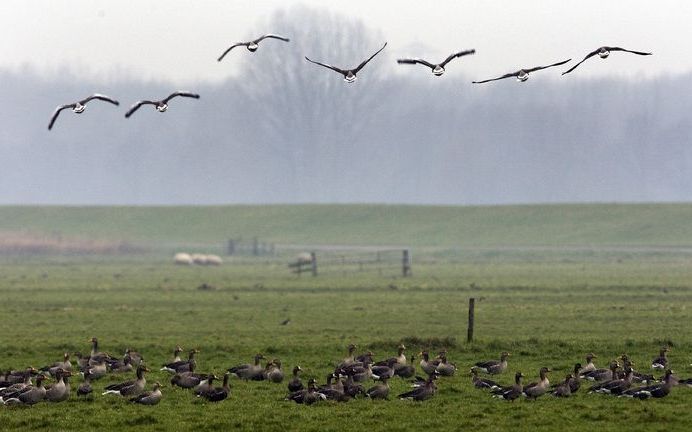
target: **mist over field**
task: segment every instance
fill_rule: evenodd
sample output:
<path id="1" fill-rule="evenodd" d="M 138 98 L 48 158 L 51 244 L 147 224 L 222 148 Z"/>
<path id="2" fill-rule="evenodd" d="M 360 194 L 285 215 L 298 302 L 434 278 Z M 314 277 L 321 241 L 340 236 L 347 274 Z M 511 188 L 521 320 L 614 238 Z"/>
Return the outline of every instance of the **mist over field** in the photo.
<path id="1" fill-rule="evenodd" d="M 692 201 L 692 151 L 688 134 L 692 129 L 692 73 L 639 80 L 626 78 L 586 79 L 577 71 L 561 78 L 559 68 L 535 73 L 522 85 L 510 79 L 480 86 L 470 82 L 491 77 L 466 75 L 463 64 L 484 61 L 482 52 L 449 63 L 445 76 L 436 78 L 423 66 L 398 65 L 387 48 L 359 73 L 357 83 L 347 85 L 338 74 L 306 62 L 302 56 L 350 68 L 378 49 L 387 38 L 358 21 L 312 9 L 296 8 L 272 15 L 266 27 L 292 38 L 291 42 L 265 41 L 254 55 L 241 48 L 231 52 L 220 64 L 210 57 L 209 68 L 238 68 L 234 77 L 217 84 L 154 82 L 116 71 L 107 79 L 84 78 L 72 69 L 44 75 L 29 69 L 0 72 L 0 153 L 0 204 L 32 203 L 77 204 L 341 203 L 364 202 L 434 204 L 493 204 L 551 202 Z M 96 91 L 120 99 L 121 107 L 92 102 L 80 117 L 64 110 L 50 133 L 46 127 L 54 106 L 83 98 Z M 200 92 L 201 100 L 175 99 L 163 116 L 146 105 L 128 120 L 122 116 L 131 103 L 144 98 L 159 99 L 178 89 Z M 527 66 L 562 60 L 541 57 L 539 53 L 525 65 L 507 64 L 496 76 Z M 605 61 L 591 59 L 579 68 L 610 67 L 617 71 L 617 54 Z M 410 55 L 425 57 L 426 46 L 413 48 Z M 656 62 L 656 54 L 640 61 Z"/>

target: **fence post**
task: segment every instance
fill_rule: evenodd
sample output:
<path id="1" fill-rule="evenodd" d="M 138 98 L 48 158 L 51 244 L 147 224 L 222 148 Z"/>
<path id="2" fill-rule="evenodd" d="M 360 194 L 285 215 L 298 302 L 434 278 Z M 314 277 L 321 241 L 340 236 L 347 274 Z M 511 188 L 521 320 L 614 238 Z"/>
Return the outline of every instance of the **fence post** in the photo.
<path id="1" fill-rule="evenodd" d="M 474 320 L 475 298 L 470 298 L 469 301 L 468 322 L 467 337 L 467 342 L 472 342 L 473 340 L 474 324 Z"/>
<path id="2" fill-rule="evenodd" d="M 235 240 L 233 239 L 229 239 L 227 245 L 227 254 L 228 256 L 232 256 L 235 252 Z"/>
<path id="3" fill-rule="evenodd" d="M 402 271 L 403 277 L 407 277 L 411 275 L 411 262 L 410 258 L 409 251 L 410 250 L 406 249 L 404 251 L 403 249 L 402 264 Z"/>
<path id="4" fill-rule="evenodd" d="M 311 255 L 311 266 L 312 274 L 313 276 L 317 276 L 317 263 L 316 254 L 313 250 L 310 255 Z"/>

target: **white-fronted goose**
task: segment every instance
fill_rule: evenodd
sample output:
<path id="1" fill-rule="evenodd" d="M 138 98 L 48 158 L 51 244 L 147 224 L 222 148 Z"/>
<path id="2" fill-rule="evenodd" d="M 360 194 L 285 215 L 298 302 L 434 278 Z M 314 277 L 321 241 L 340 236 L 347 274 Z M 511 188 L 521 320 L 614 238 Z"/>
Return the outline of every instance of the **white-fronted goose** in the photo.
<path id="1" fill-rule="evenodd" d="M 571 388 L 571 384 L 573 379 L 575 375 L 571 374 L 566 376 L 565 380 L 557 385 L 551 393 L 554 397 L 570 397 L 572 393 Z"/>
<path id="2" fill-rule="evenodd" d="M 43 383 L 46 377 L 40 373 L 36 379 L 36 385 L 27 386 L 21 390 L 2 397 L 1 400 L 4 405 L 33 405 L 44 400 L 46 394 L 46 390 Z"/>
<path id="3" fill-rule="evenodd" d="M 138 352 L 131 349 L 132 348 L 127 348 L 124 355 L 123 360 L 124 363 L 129 357 L 129 362 L 135 366 L 135 367 L 140 365 L 144 360 L 143 356 Z"/>
<path id="4" fill-rule="evenodd" d="M 125 117 L 128 118 L 143 105 L 153 105 L 157 111 L 162 113 L 168 110 L 168 102 L 172 99 L 179 96 L 184 97 L 199 99 L 201 95 L 185 91 L 176 91 L 164 99 L 156 101 L 148 100 L 141 100 L 133 104 L 127 112 L 126 111 Z"/>
<path id="5" fill-rule="evenodd" d="M 58 106 L 54 112 L 52 116 L 48 126 L 48 130 L 51 130 L 57 118 L 61 112 L 65 109 L 72 109 L 73 113 L 81 114 L 85 109 L 88 102 L 95 99 L 105 101 L 118 106 L 119 102 L 107 96 L 100 94 L 94 94 L 84 99 L 70 104 L 62 105 Z"/>
<path id="6" fill-rule="evenodd" d="M 593 362 L 594 361 L 592 360 L 597 358 L 596 354 L 590 353 L 586 355 L 586 365 L 581 368 L 578 372 L 577 376 L 580 376 L 592 371 L 596 370 L 597 368 Z"/>
<path id="7" fill-rule="evenodd" d="M 488 379 L 481 378 L 478 373 L 477 369 L 472 369 L 471 372 L 472 378 L 472 382 L 475 388 L 481 389 L 485 389 L 496 390 L 502 388 L 496 382 Z"/>
<path id="8" fill-rule="evenodd" d="M 56 371 L 56 376 L 57 382 L 52 385 L 46 387 L 45 400 L 53 402 L 61 402 L 68 399 L 70 394 L 70 390 L 68 382 L 69 377 L 71 376 L 71 372 L 60 369 Z"/>
<path id="9" fill-rule="evenodd" d="M 499 360 L 490 360 L 481 362 L 477 362 L 473 368 L 477 369 L 478 371 L 483 372 L 489 374 L 499 374 L 505 371 L 509 362 L 507 360 L 510 355 L 510 352 L 501 352 Z"/>
<path id="10" fill-rule="evenodd" d="M 364 365 L 370 364 L 374 364 L 374 358 L 375 354 L 371 351 L 368 351 L 360 355 L 355 358 L 355 362 Z"/>
<path id="11" fill-rule="evenodd" d="M 84 381 L 81 383 L 77 390 L 77 393 L 78 397 L 81 396 L 85 396 L 90 395 L 93 391 L 93 389 L 91 383 L 91 376 L 88 372 L 83 374 Z"/>
<path id="12" fill-rule="evenodd" d="M 195 388 L 201 384 L 204 381 L 208 379 L 208 375 L 195 373 L 194 369 L 191 371 L 178 373 L 174 375 L 171 379 L 171 385 L 177 386 L 183 388 Z"/>
<path id="13" fill-rule="evenodd" d="M 416 401 L 422 401 L 428 399 L 433 396 L 436 392 L 436 387 L 434 383 L 438 376 L 437 372 L 433 372 L 428 378 L 425 385 L 415 388 L 411 391 L 400 394 L 397 397 L 400 399 L 410 399 Z"/>
<path id="14" fill-rule="evenodd" d="M 645 56 L 652 55 L 652 53 L 642 52 L 629 50 L 622 48 L 618 47 L 614 47 L 602 46 L 586 55 L 586 57 L 568 70 L 561 74 L 564 75 L 571 72 L 588 59 L 596 55 L 603 59 L 607 58 L 611 52 L 616 51 L 626 52 L 639 55 Z"/>
<path id="15" fill-rule="evenodd" d="M 386 377 L 388 380 L 394 376 L 394 368 L 384 365 L 381 366 L 371 366 L 370 369 L 372 373 L 372 376 L 375 380 Z"/>
<path id="16" fill-rule="evenodd" d="M 166 371 L 175 374 L 175 373 L 188 372 L 195 369 L 196 364 L 195 355 L 200 351 L 196 349 L 191 349 L 188 356 L 188 360 L 180 360 L 169 363 L 162 365 L 161 371 Z"/>
<path id="17" fill-rule="evenodd" d="M 390 388 L 388 382 L 389 377 L 383 377 L 379 379 L 380 383 L 376 384 L 365 392 L 365 395 L 371 399 L 388 399 Z"/>
<path id="18" fill-rule="evenodd" d="M 132 362 L 132 358 L 126 355 L 123 360 L 117 360 L 109 363 L 108 367 L 112 373 L 124 373 L 133 371 L 134 369 Z"/>
<path id="19" fill-rule="evenodd" d="M 549 387 L 549 380 L 547 375 L 551 370 L 543 366 L 539 371 L 539 382 L 533 382 L 525 386 L 523 390 L 523 395 L 528 399 L 535 399 L 546 393 Z"/>
<path id="20" fill-rule="evenodd" d="M 430 375 L 435 373 L 439 361 L 434 360 L 430 360 L 429 353 L 426 351 L 422 351 L 420 354 L 422 358 L 419 364 L 421 368 L 426 374 Z"/>
<path id="21" fill-rule="evenodd" d="M 436 368 L 436 372 L 441 376 L 453 376 L 457 369 L 456 364 L 448 362 L 447 358 L 446 353 L 442 353 L 440 357 L 440 362 Z"/>
<path id="22" fill-rule="evenodd" d="M 214 390 L 213 382 L 218 378 L 215 375 L 210 373 L 196 385 L 194 386 L 193 391 L 194 395 L 201 396 L 203 393 Z"/>
<path id="23" fill-rule="evenodd" d="M 307 389 L 300 390 L 292 393 L 287 396 L 286 400 L 291 400 L 299 404 L 303 404 L 310 405 L 317 402 L 321 400 L 326 400 L 326 396 L 323 394 L 318 392 L 316 387 L 316 383 L 315 379 L 310 379 L 308 383 Z"/>
<path id="24" fill-rule="evenodd" d="M 4 384 L 8 384 L 10 385 L 23 383 L 27 381 L 27 377 L 30 380 L 31 377 L 35 376 L 39 373 L 38 370 L 33 367 L 29 367 L 24 370 L 19 371 L 11 371 L 7 373 L 5 377 L 6 379 Z M 8 388 L 8 385 L 4 386 Z"/>
<path id="25" fill-rule="evenodd" d="M 288 383 L 288 388 L 289 392 L 295 392 L 303 389 L 304 386 L 299 376 L 299 374 L 302 370 L 300 366 L 294 366 L 292 373 L 292 379 Z"/>
<path id="26" fill-rule="evenodd" d="M 69 359 L 70 359 L 70 353 L 65 352 L 63 356 L 63 360 L 44 367 L 39 370 L 42 372 L 47 373 L 54 377 L 56 376 L 56 372 L 60 369 L 67 371 L 72 371 L 72 364 Z"/>
<path id="27" fill-rule="evenodd" d="M 521 69 L 515 72 L 509 73 L 499 77 L 480 81 L 473 81 L 474 84 L 486 83 L 488 82 L 500 80 L 507 78 L 516 77 L 517 81 L 524 82 L 528 80 L 529 74 L 536 71 L 545 69 L 557 66 L 562 65 L 570 61 L 572 59 L 567 59 L 567 60 L 544 66 L 535 67 L 531 68 L 527 68 Z"/>
<path id="28" fill-rule="evenodd" d="M 266 373 L 266 379 L 274 383 L 279 383 L 283 382 L 284 374 L 281 368 L 281 361 L 275 358 L 272 361 L 269 368 Z"/>
<path id="29" fill-rule="evenodd" d="M 353 398 L 357 397 L 360 394 L 365 394 L 365 390 L 362 384 L 358 383 L 354 381 L 352 376 L 346 376 L 346 380 L 343 384 L 343 392 Z"/>
<path id="30" fill-rule="evenodd" d="M 273 34 L 266 34 L 254 40 L 246 42 L 240 42 L 236 43 L 225 50 L 222 54 L 217 60 L 219 62 L 233 49 L 240 46 L 245 46 L 249 52 L 254 52 L 257 50 L 261 41 L 268 38 L 277 39 L 289 43 L 290 39 L 285 37 Z"/>
<path id="31" fill-rule="evenodd" d="M 357 73 L 370 61 L 386 47 L 387 45 L 386 41 L 382 48 L 381 48 L 355 68 L 353 69 L 343 69 L 323 63 L 311 60 L 306 55 L 305 59 L 310 62 L 318 65 L 332 70 L 344 76 L 344 81 L 351 83 L 357 80 Z"/>
<path id="32" fill-rule="evenodd" d="M 105 359 L 101 358 L 99 362 L 87 367 L 87 369 L 82 373 L 86 375 L 88 373 L 92 380 L 97 380 L 103 377 L 107 374 L 107 364 Z"/>
<path id="33" fill-rule="evenodd" d="M 404 353 L 406 348 L 404 344 L 400 344 L 397 350 L 397 356 L 393 357 L 374 363 L 374 366 L 388 366 L 393 368 L 397 365 L 404 365 L 408 362 Z"/>
<path id="34" fill-rule="evenodd" d="M 667 352 L 669 351 L 669 347 L 662 347 L 659 353 L 659 356 L 652 361 L 651 368 L 656 369 L 660 369 L 662 370 L 667 368 L 668 366 Z"/>
<path id="35" fill-rule="evenodd" d="M 80 352 L 74 352 L 73 354 L 77 359 L 77 365 L 80 372 L 84 372 L 89 366 L 89 364 L 90 356 L 86 356 L 84 355 Z"/>
<path id="36" fill-rule="evenodd" d="M 592 381 L 603 381 L 615 379 L 617 376 L 617 370 L 620 366 L 617 361 L 611 361 L 608 369 L 602 368 L 591 371 L 581 375 L 581 378 L 586 379 Z"/>
<path id="37" fill-rule="evenodd" d="M 325 398 L 329 400 L 333 400 L 339 402 L 346 402 L 352 398 L 345 392 L 345 388 L 341 380 L 341 376 L 337 374 L 332 374 L 327 377 L 327 384 L 324 386 L 318 389 L 319 393 L 325 396 Z M 333 379 L 337 380 L 333 383 Z"/>
<path id="38" fill-rule="evenodd" d="M 623 363 L 623 370 L 628 368 L 632 369 L 632 383 L 652 382 L 656 381 L 652 374 L 646 374 L 639 372 L 634 369 L 634 362 L 631 361 L 627 355 L 628 354 L 623 354 L 620 358 Z M 619 375 L 620 379 L 626 377 L 624 372 Z"/>
<path id="39" fill-rule="evenodd" d="M 515 384 L 509 387 L 502 388 L 493 392 L 493 397 L 500 398 L 507 400 L 514 401 L 522 395 L 523 391 L 523 386 L 521 382 L 524 375 L 520 372 L 515 373 Z"/>
<path id="40" fill-rule="evenodd" d="M 409 378 L 415 375 L 416 371 L 415 364 L 415 357 L 416 356 L 412 355 L 410 360 L 410 364 L 406 364 L 396 363 L 394 366 L 394 374 L 402 378 Z"/>
<path id="41" fill-rule="evenodd" d="M 227 399 L 230 394 L 229 379 L 230 373 L 226 372 L 224 375 L 223 383 L 221 387 L 216 387 L 205 392 L 200 395 L 206 399 L 211 402 L 218 402 Z"/>
<path id="42" fill-rule="evenodd" d="M 15 382 L 7 381 L 2 389 L 0 389 L 0 399 L 5 397 L 10 394 L 19 392 L 27 388 L 33 386 L 32 381 L 33 373 L 26 373 L 23 377 L 23 381 L 19 382 Z"/>
<path id="43" fill-rule="evenodd" d="M 255 380 L 262 376 L 265 370 L 260 364 L 260 360 L 264 359 L 264 357 L 261 353 L 257 353 L 254 358 L 254 364 L 244 364 L 232 367 L 228 369 L 228 372 L 237 377 L 246 380 Z"/>
<path id="44" fill-rule="evenodd" d="M 349 366 L 355 362 L 355 359 L 354 354 L 357 347 L 358 346 L 354 344 L 350 344 L 347 348 L 348 352 L 348 354 L 337 367 L 337 369 L 340 369 Z"/>
<path id="45" fill-rule="evenodd" d="M 99 343 L 97 337 L 92 337 L 90 341 L 92 343 L 92 347 L 90 356 L 89 361 L 89 365 L 92 366 L 96 365 L 102 362 L 102 361 L 108 363 L 115 359 L 105 352 L 99 351 L 98 346 Z"/>
<path id="46" fill-rule="evenodd" d="M 631 368 L 625 368 L 625 378 L 618 378 L 611 380 L 592 386 L 589 392 L 590 393 L 594 392 L 604 394 L 611 394 L 618 395 L 629 389 L 632 383 L 633 372 Z"/>
<path id="47" fill-rule="evenodd" d="M 431 63 L 425 60 L 419 58 L 401 59 L 397 60 L 397 63 L 402 64 L 420 64 L 431 68 L 433 75 L 440 76 L 444 74 L 445 70 L 445 66 L 452 60 L 466 55 L 475 54 L 475 48 L 470 50 L 466 50 L 454 53 L 448 56 L 445 60 L 440 63 L 436 64 Z"/>
<path id="48" fill-rule="evenodd" d="M 146 380 L 143 373 L 150 371 L 145 366 L 141 365 L 136 369 L 136 379 L 106 386 L 102 395 L 111 394 L 116 394 L 122 396 L 133 396 L 138 395 L 143 392 L 146 384 Z"/>
<path id="49" fill-rule="evenodd" d="M 663 383 L 646 386 L 633 389 L 623 392 L 622 396 L 638 398 L 638 399 L 661 398 L 667 396 L 670 392 L 672 386 L 676 384 L 673 374 L 674 372 L 670 370 L 666 370 L 666 372 Z"/>
<path id="50" fill-rule="evenodd" d="M 183 348 L 178 345 L 177 345 L 174 350 L 173 353 L 173 360 L 169 363 L 173 363 L 181 361 L 180 355 L 183 351 Z"/>
<path id="51" fill-rule="evenodd" d="M 134 397 L 130 398 L 131 402 L 144 405 L 155 405 L 159 403 L 162 398 L 162 393 L 160 389 L 163 387 L 159 382 L 155 382 L 151 391 L 144 392 Z"/>

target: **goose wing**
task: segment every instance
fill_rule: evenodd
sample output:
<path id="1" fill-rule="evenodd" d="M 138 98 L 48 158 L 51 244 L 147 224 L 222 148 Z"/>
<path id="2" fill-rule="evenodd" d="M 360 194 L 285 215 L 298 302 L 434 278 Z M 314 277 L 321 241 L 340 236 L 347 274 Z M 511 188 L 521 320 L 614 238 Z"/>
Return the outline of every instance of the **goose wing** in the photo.
<path id="1" fill-rule="evenodd" d="M 587 54 L 582 60 L 566 71 L 561 74 L 564 75 L 573 71 L 574 70 L 585 61 L 590 58 L 597 54 L 600 51 L 601 47 L 600 47 L 595 50 Z"/>
<path id="2" fill-rule="evenodd" d="M 321 66 L 327 68 L 344 75 L 348 72 L 347 71 L 334 66 L 329 65 L 324 63 L 317 62 L 310 59 L 306 56 L 305 59 L 310 62 Z"/>
<path id="3" fill-rule="evenodd" d="M 133 386 L 136 382 L 135 380 L 129 380 L 131 381 L 127 381 L 119 383 L 109 385 L 104 388 L 106 390 L 117 391 L 121 391 L 126 388 L 129 387 Z"/>
<path id="4" fill-rule="evenodd" d="M 125 113 L 125 117 L 128 118 L 143 105 L 147 104 L 156 105 L 157 105 L 157 102 L 148 100 L 141 100 L 132 105 L 129 110 Z"/>
<path id="5" fill-rule="evenodd" d="M 222 55 L 216 60 L 220 62 L 233 48 L 240 46 L 246 46 L 250 44 L 247 42 L 240 42 L 231 46 L 225 50 L 222 54 Z"/>
<path id="6" fill-rule="evenodd" d="M 172 99 L 179 96 L 182 97 L 188 97 L 198 99 L 199 99 L 201 95 L 186 91 L 176 91 L 170 95 L 161 102 L 166 103 L 167 103 Z"/>
<path id="7" fill-rule="evenodd" d="M 411 59 L 398 59 L 397 62 L 399 64 L 421 64 L 431 68 L 433 68 L 436 66 L 425 60 L 418 58 L 413 58 Z"/>
<path id="8" fill-rule="evenodd" d="M 105 95 L 96 93 L 80 101 L 79 103 L 83 105 L 90 101 L 94 99 L 96 99 L 108 102 L 113 104 L 117 106 L 120 105 L 118 101 Z"/>
<path id="9" fill-rule="evenodd" d="M 381 48 L 377 51 L 371 56 L 360 64 L 358 67 L 353 70 L 354 75 L 355 74 L 359 71 L 370 61 L 378 54 L 387 46 L 387 43 L 385 42 L 382 48 Z"/>
<path id="10" fill-rule="evenodd" d="M 48 126 L 48 130 L 51 130 L 57 118 L 62 110 L 70 108 L 74 108 L 76 105 L 74 102 L 73 104 L 61 105 L 57 107 L 52 116 Z"/>
<path id="11" fill-rule="evenodd" d="M 654 53 L 648 52 L 643 52 L 631 50 L 626 49 L 618 47 L 604 47 L 609 51 L 620 51 L 627 52 L 639 55 L 648 56 L 646 55 L 651 55 Z"/>
<path id="12" fill-rule="evenodd" d="M 443 67 L 447 64 L 453 59 L 467 55 L 473 54 L 475 53 L 475 49 L 470 49 L 472 50 L 466 50 L 454 53 L 447 57 L 439 66 Z"/>
<path id="13" fill-rule="evenodd" d="M 506 78 L 515 77 L 519 74 L 518 70 L 517 72 L 509 73 L 499 77 L 480 81 L 472 81 L 472 83 L 476 84 L 485 83 L 493 81 L 501 80 Z"/>
<path id="14" fill-rule="evenodd" d="M 254 40 L 253 43 L 257 44 L 258 43 L 263 40 L 267 38 L 271 38 L 281 40 L 287 42 L 291 41 L 290 40 L 290 39 L 279 35 L 273 34 L 266 34 Z"/>
<path id="15" fill-rule="evenodd" d="M 570 59 L 572 58 L 545 66 L 540 66 L 524 70 L 528 73 L 533 72 L 540 70 L 545 69 L 556 66 L 562 65 L 572 60 Z"/>

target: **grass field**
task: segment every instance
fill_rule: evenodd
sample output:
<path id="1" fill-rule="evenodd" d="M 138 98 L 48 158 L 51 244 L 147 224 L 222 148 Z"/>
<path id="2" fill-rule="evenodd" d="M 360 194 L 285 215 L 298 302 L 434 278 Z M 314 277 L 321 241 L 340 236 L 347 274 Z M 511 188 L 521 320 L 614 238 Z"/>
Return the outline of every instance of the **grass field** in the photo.
<path id="1" fill-rule="evenodd" d="M 152 370 L 167 360 L 174 345 L 199 348 L 198 369 L 220 373 L 232 365 L 248 362 L 257 351 L 282 360 L 286 370 L 297 364 L 322 382 L 351 342 L 382 357 L 391 356 L 401 341 L 415 354 L 422 349 L 448 348 L 450 360 L 460 366 L 457 376 L 439 380 L 439 393 L 427 402 L 353 400 L 345 404 L 325 403 L 308 407 L 284 401 L 285 384 L 232 381 L 232 397 L 218 405 L 201 402 L 182 389 L 165 387 L 163 401 L 156 407 L 133 406 L 118 398 L 97 395 L 90 402 L 73 399 L 60 404 L 40 404 L 30 409 L 0 409 L 3 430 L 263 430 L 510 430 L 689 430 L 692 426 L 692 389 L 678 387 L 665 399 L 648 401 L 628 400 L 581 393 L 566 401 L 544 397 L 535 402 L 506 403 L 472 387 L 467 371 L 475 361 L 495 358 L 502 349 L 512 352 L 509 370 L 499 380 L 509 383 L 513 372 L 519 369 L 533 381 L 541 365 L 553 368 L 551 382 L 559 381 L 589 350 L 599 354 L 600 366 L 626 351 L 641 369 L 646 369 L 662 344 L 671 345 L 670 360 L 679 376 L 692 376 L 692 301 L 692 258 L 683 251 L 581 251 L 565 253 L 530 248 L 537 245 L 590 244 L 591 240 L 575 241 L 586 220 L 599 220 L 618 211 L 622 206 L 594 206 L 594 215 L 574 217 L 571 224 L 554 216 L 555 224 L 572 232 L 559 239 L 546 235 L 544 242 L 519 242 L 519 233 L 505 244 L 519 248 L 503 252 L 467 249 L 462 253 L 414 260 L 414 277 L 400 278 L 395 272 L 325 273 L 317 277 L 290 275 L 284 260 L 244 260 L 213 268 L 175 267 L 164 256 L 0 257 L 0 287 L 3 309 L 0 320 L 0 368 L 38 366 L 58 360 L 63 351 L 89 351 L 88 338 L 98 336 L 103 350 L 118 354 L 129 346 L 143 353 Z M 622 240 L 610 237 L 596 244 L 659 245 L 686 246 L 684 215 L 692 206 L 634 206 L 630 225 L 643 224 L 651 214 L 654 235 L 644 231 L 637 237 L 625 238 L 625 228 L 617 228 L 616 215 L 599 224 L 619 230 Z M 541 211 L 528 208 L 490 208 L 486 217 L 478 216 L 477 244 L 501 246 L 496 233 L 482 234 L 491 213 L 511 210 L 518 219 L 493 223 L 507 232 L 524 216 Z M 26 221 L 25 230 L 51 229 L 47 221 L 51 217 L 60 231 L 79 234 L 79 224 L 65 214 Z M 95 221 L 84 233 L 104 231 L 103 238 L 140 238 L 136 231 L 117 227 L 118 219 L 110 216 L 114 226 Z M 349 235 L 356 222 L 344 222 L 345 229 L 320 228 L 333 234 L 323 243 L 369 244 L 364 238 Z M 468 297 L 477 297 L 475 342 L 465 343 Z M 431 245 L 457 245 L 452 223 L 429 241 Z M 382 232 L 369 239 L 378 244 L 393 243 L 393 234 Z M 200 233 L 198 238 L 190 232 L 178 234 L 183 241 L 212 241 Z M 169 380 L 169 375 L 158 371 L 148 374 L 149 383 Z M 96 383 L 96 389 L 125 377 L 109 376 Z M 392 396 L 406 389 L 405 383 L 393 379 Z M 152 221 L 151 239 L 164 240 L 163 228 L 157 233 Z M 220 216 L 210 210 L 207 232 Z M 316 242 L 298 236 L 275 241 Z M 217 287 L 211 292 L 196 289 L 203 282 Z M 471 232 L 471 222 L 459 222 L 461 232 Z M 6 219 L 0 232 L 18 228 Z M 28 209 L 4 209 L 0 213 L 24 212 Z M 675 225 L 677 237 L 664 228 Z M 292 320 L 288 326 L 278 325 L 286 317 Z M 465 209 L 449 209 L 439 211 L 464 213 Z M 595 239 L 598 235 L 585 233 L 583 239 Z M 56 208 L 45 211 L 77 212 Z"/>

